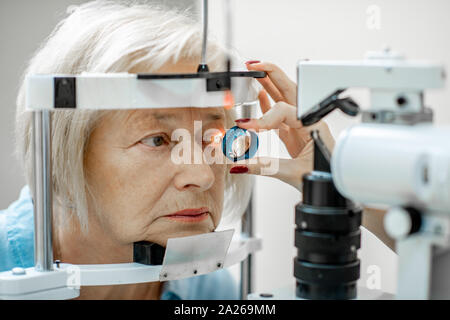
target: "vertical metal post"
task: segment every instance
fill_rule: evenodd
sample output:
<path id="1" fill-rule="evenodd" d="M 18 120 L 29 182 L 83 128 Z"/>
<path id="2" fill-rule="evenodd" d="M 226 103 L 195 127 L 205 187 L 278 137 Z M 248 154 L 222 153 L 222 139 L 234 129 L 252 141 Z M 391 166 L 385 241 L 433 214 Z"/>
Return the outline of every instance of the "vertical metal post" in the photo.
<path id="1" fill-rule="evenodd" d="M 201 63 L 202 65 L 206 65 L 206 56 L 207 48 L 208 28 L 208 0 L 203 0 L 202 18 L 203 24 L 203 35 L 202 46 Z"/>
<path id="2" fill-rule="evenodd" d="M 252 255 L 249 255 L 246 259 L 241 262 L 241 273 L 240 271 L 241 279 L 241 291 L 240 296 L 241 300 L 246 300 L 248 294 L 253 292 L 252 283 Z M 242 218 L 241 223 L 241 233 L 243 237 L 253 237 L 253 189 L 252 194 L 249 201 L 246 211 Z M 258 105 L 255 103 L 248 104 L 243 104 L 239 106 L 234 107 L 236 119 L 247 118 L 255 118 L 257 114 Z M 253 180 L 254 182 L 254 177 L 251 177 Z"/>
<path id="3" fill-rule="evenodd" d="M 432 237 L 421 232 L 418 232 L 411 235 L 406 238 L 396 242 L 396 246 L 398 257 L 398 269 L 397 274 L 398 276 L 397 299 L 414 300 L 425 300 L 430 298 L 430 284 L 432 277 L 433 246 Z"/>
<path id="4" fill-rule="evenodd" d="M 450 300 L 450 278 L 448 275 L 450 268 L 450 251 L 448 247 L 437 247 L 433 249 L 432 265 L 431 276 L 430 283 L 431 281 L 430 292 L 430 299 L 437 300 Z"/>
<path id="5" fill-rule="evenodd" d="M 250 254 L 246 259 L 241 262 L 241 273 L 240 271 L 241 276 L 240 299 L 243 300 L 247 300 L 247 295 L 252 292 L 252 255 Z M 253 192 L 248 205 L 248 206 L 241 222 L 241 230 L 242 236 L 251 238 L 253 235 L 253 210 L 252 206 L 253 198 Z"/>
<path id="6" fill-rule="evenodd" d="M 34 187 L 34 214 L 35 248 L 35 269 L 39 271 L 49 271 L 53 269 L 52 227 L 52 186 L 51 153 L 51 126 L 50 111 L 44 110 L 42 111 L 33 111 L 33 118 L 32 127 L 33 139 L 32 143 L 33 161 Z"/>

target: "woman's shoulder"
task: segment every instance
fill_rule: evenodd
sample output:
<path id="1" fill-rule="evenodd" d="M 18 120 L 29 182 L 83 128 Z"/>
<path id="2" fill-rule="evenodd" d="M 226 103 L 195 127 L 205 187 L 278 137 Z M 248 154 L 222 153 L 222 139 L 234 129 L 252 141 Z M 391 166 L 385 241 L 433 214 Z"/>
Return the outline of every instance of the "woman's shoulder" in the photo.
<path id="1" fill-rule="evenodd" d="M 14 267 L 18 266 L 23 267 L 31 267 L 34 262 L 34 231 L 33 204 L 29 187 L 25 185 L 22 189 L 18 200 L 14 201 L 7 209 L 0 211 L 0 258 L 0 272 L 9 270 Z"/>
<path id="2" fill-rule="evenodd" d="M 239 299 L 239 293 L 236 281 L 231 274 L 229 270 L 225 269 L 221 269 L 214 272 L 207 274 L 184 279 L 168 281 L 161 299 L 201 300 L 235 300 Z"/>

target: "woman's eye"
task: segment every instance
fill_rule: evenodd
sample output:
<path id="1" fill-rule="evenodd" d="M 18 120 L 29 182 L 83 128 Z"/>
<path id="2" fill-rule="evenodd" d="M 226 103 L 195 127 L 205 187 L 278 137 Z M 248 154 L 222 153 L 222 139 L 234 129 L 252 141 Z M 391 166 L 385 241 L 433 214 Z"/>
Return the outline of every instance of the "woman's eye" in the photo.
<path id="1" fill-rule="evenodd" d="M 161 135 L 157 136 L 155 136 L 144 138 L 142 141 L 142 143 L 151 147 L 157 147 L 167 144 L 165 137 Z"/>

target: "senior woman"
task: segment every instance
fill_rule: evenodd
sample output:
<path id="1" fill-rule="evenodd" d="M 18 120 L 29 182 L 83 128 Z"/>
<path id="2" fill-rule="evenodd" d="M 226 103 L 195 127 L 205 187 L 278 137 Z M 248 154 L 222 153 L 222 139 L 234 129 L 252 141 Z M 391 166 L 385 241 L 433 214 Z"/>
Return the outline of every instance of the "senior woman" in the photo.
<path id="1" fill-rule="evenodd" d="M 168 239 L 215 231 L 223 217 L 239 216 L 244 210 L 249 198 L 250 183 L 248 175 L 241 173 L 260 174 L 260 165 L 242 164 L 200 163 L 192 164 L 171 162 L 171 151 L 177 143 L 171 140 L 171 133 L 178 128 L 186 129 L 194 136 L 194 120 L 201 120 L 203 131 L 214 128 L 222 131 L 234 125 L 232 112 L 223 108 L 188 108 L 114 111 L 59 111 L 52 114 L 52 152 L 54 203 L 53 228 L 54 258 L 72 264 L 124 263 L 132 261 L 132 247 L 134 242 L 145 240 L 165 246 Z M 195 72 L 201 55 L 201 29 L 187 17 L 177 13 L 157 9 L 147 5 L 127 4 L 101 1 L 89 3 L 73 8 L 69 16 L 62 21 L 31 60 L 25 74 L 79 74 L 83 72 L 178 73 Z M 294 118 L 295 86 L 280 69 L 269 63 L 256 63 L 252 61 L 247 63 L 248 69 L 267 71 L 269 76 L 260 81 L 264 88 L 258 95 L 264 116 L 260 119 L 237 119 L 241 127 L 257 129 L 280 129 L 280 137 L 286 145 L 293 159 L 280 161 L 280 171 L 274 176 L 298 188 L 303 173 L 311 170 L 312 143 L 308 131 Z M 114 286 L 81 287 L 80 298 L 86 299 L 238 299 L 237 287 L 227 269 L 183 280 Z M 16 266 L 29 267 L 34 264 L 33 249 L 33 208 L 30 188 L 26 186 L 21 190 L 20 198 L 0 214 L 0 272 Z M 24 84 L 17 98 L 16 132 L 19 155 L 24 166 L 27 184 L 32 181 L 31 129 L 31 114 L 24 110 Z M 223 50 L 211 40 L 208 46 L 208 65 L 212 71 L 223 69 Z M 326 144 L 332 147 L 333 139 L 325 123 L 318 123 Z M 196 209 L 200 218 L 189 221 L 179 212 L 185 209 Z M 269 102 L 267 93 L 277 102 L 272 108 Z"/>

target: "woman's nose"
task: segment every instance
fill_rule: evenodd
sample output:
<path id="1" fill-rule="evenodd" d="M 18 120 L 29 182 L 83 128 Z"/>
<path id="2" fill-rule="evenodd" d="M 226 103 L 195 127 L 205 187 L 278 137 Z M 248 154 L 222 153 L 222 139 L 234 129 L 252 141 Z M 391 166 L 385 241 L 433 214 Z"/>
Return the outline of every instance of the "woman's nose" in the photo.
<path id="1" fill-rule="evenodd" d="M 215 180 L 215 176 L 213 171 L 208 164 L 185 164 L 180 166 L 183 167 L 176 176 L 174 182 L 177 189 L 181 191 L 191 190 L 196 191 L 205 191 L 211 188 Z"/>

